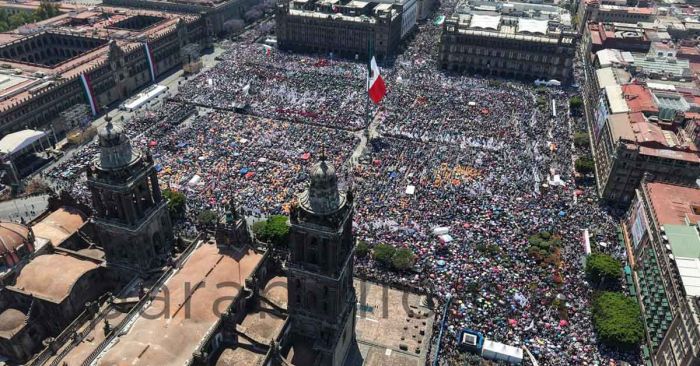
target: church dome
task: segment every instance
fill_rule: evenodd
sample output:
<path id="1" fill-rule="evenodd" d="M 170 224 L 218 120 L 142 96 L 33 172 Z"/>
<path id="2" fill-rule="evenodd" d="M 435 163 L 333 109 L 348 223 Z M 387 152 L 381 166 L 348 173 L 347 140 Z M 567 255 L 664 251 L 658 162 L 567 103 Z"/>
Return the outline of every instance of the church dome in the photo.
<path id="1" fill-rule="evenodd" d="M 126 166 L 130 164 L 138 158 L 139 154 L 132 149 L 131 143 L 126 135 L 122 126 L 118 124 L 112 123 L 111 118 L 107 115 L 104 119 L 108 122 L 98 130 L 99 145 L 101 150 L 99 160 L 99 167 L 105 169 L 112 169 Z"/>
<path id="2" fill-rule="evenodd" d="M 13 333 L 22 328 L 25 324 L 27 317 L 24 313 L 16 309 L 10 308 L 0 313 L 0 334 L 7 335 Z"/>
<path id="3" fill-rule="evenodd" d="M 340 193 L 338 188 L 336 171 L 332 164 L 322 156 L 319 162 L 315 164 L 311 170 L 310 177 L 310 183 L 307 191 L 302 194 L 300 201 L 302 207 L 311 212 L 319 214 L 328 214 L 336 211 L 343 205 L 345 197 Z"/>
<path id="4" fill-rule="evenodd" d="M 325 159 L 323 159 L 316 164 L 315 164 L 311 173 L 310 178 L 310 189 L 322 189 L 335 188 L 337 191 L 337 177 L 335 169 L 332 164 L 328 163 Z"/>
<path id="5" fill-rule="evenodd" d="M 30 232 L 26 226 L 19 224 L 7 222 L 0 222 L 0 257 L 1 257 L 9 253 L 15 252 L 21 246 L 29 241 Z"/>
<path id="6" fill-rule="evenodd" d="M 104 126 L 99 129 L 98 133 L 100 146 L 116 146 L 122 143 L 125 137 L 122 125 L 116 124 L 111 123 L 111 117 L 107 116 L 104 118 L 107 122 Z"/>

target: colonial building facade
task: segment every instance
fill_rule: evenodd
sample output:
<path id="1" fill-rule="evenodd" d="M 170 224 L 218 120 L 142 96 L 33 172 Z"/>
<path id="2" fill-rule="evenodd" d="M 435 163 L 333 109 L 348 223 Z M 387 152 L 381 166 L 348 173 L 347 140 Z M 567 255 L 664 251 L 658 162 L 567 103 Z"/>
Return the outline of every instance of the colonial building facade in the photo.
<path id="1" fill-rule="evenodd" d="M 550 21 L 543 19 L 521 18 L 496 14 L 487 15 L 476 13 L 456 15 L 444 22 L 439 49 L 439 60 L 441 68 L 454 71 L 515 78 L 555 80 L 565 83 L 572 81 L 572 68 L 577 35 L 573 32 L 550 26 Z"/>
<path id="2" fill-rule="evenodd" d="M 291 228 L 290 249 L 288 264 L 288 307 L 292 337 L 301 337 L 309 340 L 311 348 L 318 351 L 315 364 L 339 366 L 344 364 L 355 338 L 356 305 L 357 301 L 353 284 L 353 269 L 354 241 L 352 233 L 352 220 L 354 205 L 352 192 L 340 192 L 337 183 L 337 177 L 333 166 L 322 157 L 320 162 L 313 168 L 309 188 L 300 195 L 298 205 L 293 208 L 290 217 Z"/>
<path id="3" fill-rule="evenodd" d="M 415 26 L 417 11 L 417 0 L 405 0 L 398 2 L 372 1 L 368 2 L 346 1 L 292 1 L 283 1 L 277 5 L 276 17 L 277 27 L 276 32 L 278 43 L 280 49 L 302 52 L 332 53 L 336 55 L 367 58 L 369 41 L 373 41 L 374 54 L 380 59 L 394 55 L 400 42 Z"/>
<path id="4" fill-rule="evenodd" d="M 134 149 L 120 126 L 113 124 L 107 116 L 108 122 L 99 132 L 100 156 L 88 172 L 88 186 L 91 192 L 95 214 L 94 220 L 97 226 L 98 241 L 104 249 L 108 264 L 117 264 L 144 270 L 163 263 L 170 253 L 173 233 L 166 201 L 162 197 L 152 158 L 148 152 L 144 154 Z"/>
<path id="5" fill-rule="evenodd" d="M 29 128 L 38 129 L 52 129 L 52 121 L 57 121 L 61 112 L 77 104 L 85 103 L 89 105 L 93 114 L 100 113 L 102 107 L 126 98 L 183 63 L 182 46 L 193 43 L 205 48 L 208 41 L 204 19 L 197 15 L 180 15 L 157 13 L 152 16 L 140 15 L 125 9 L 105 8 L 103 13 L 92 16 L 87 15 L 79 21 L 67 14 L 52 19 L 43 25 L 46 31 L 28 36 L 12 34 L 13 41 L 0 45 L 0 74 L 12 81 L 0 88 L 0 134 L 5 134 Z M 75 33 L 75 27 L 90 28 L 89 32 Z"/>
<path id="6" fill-rule="evenodd" d="M 603 125 L 593 138 L 593 154 L 596 164 L 596 178 L 600 196 L 608 201 L 626 204 L 633 198 L 635 190 L 645 173 L 651 174 L 655 179 L 680 184 L 693 184 L 700 175 L 700 154 L 694 144 L 686 139 L 682 130 L 664 129 L 658 124 L 651 121 L 641 112 L 611 114 L 603 120 Z"/>
<path id="7" fill-rule="evenodd" d="M 700 288 L 697 281 L 700 276 L 700 234 L 700 190 L 695 186 L 683 186 L 651 181 L 644 179 L 636 191 L 629 211 L 623 222 L 624 234 L 632 271 L 628 271 L 636 289 L 632 295 L 636 296 L 641 308 L 645 329 L 645 343 L 642 347 L 645 354 L 658 366 L 673 366 L 696 365 L 700 362 Z"/>

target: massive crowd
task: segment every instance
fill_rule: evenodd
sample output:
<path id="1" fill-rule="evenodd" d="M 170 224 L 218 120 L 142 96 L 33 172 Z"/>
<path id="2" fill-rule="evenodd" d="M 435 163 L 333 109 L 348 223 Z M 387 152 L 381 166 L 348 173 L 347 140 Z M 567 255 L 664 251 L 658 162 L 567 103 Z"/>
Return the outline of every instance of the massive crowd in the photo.
<path id="1" fill-rule="evenodd" d="M 566 115 L 567 93 L 560 90 L 537 91 L 532 85 L 445 74 L 435 70 L 433 58 L 438 28 L 426 23 L 391 69 L 383 69 L 390 91 L 380 108 L 377 129 L 381 136 L 371 140 L 359 165 L 347 164 L 361 138 L 351 132 L 366 127 L 364 119 L 364 64 L 277 53 L 258 44 L 236 43 L 223 57 L 223 61 L 182 86 L 179 100 L 145 116 L 125 122 L 136 147 L 151 149 L 162 185 L 187 193 L 190 214 L 206 209 L 220 209 L 231 199 L 254 215 L 281 213 L 306 180 L 307 169 L 322 149 L 332 159 L 342 179 L 356 190 L 355 232 L 358 238 L 371 244 L 384 243 L 411 249 L 417 257 L 416 270 L 402 273 L 388 271 L 371 260 L 357 260 L 355 272 L 383 281 L 432 291 L 442 306 L 450 295 L 452 299 L 441 356 L 447 363 L 457 358 L 456 335 L 463 327 L 483 332 L 488 338 L 518 346 L 525 345 L 543 365 L 588 365 L 604 363 L 610 358 L 636 360 L 633 355 L 618 355 L 600 347 L 591 328 L 590 288 L 583 279 L 581 233 L 586 227 L 598 234 L 597 242 L 615 243 L 615 219 L 597 204 L 592 188 L 577 187 L 573 176 L 571 135 L 576 123 Z M 95 145 L 82 150 L 49 174 L 66 178 L 63 184 L 79 198 L 88 199 L 78 171 L 96 155 Z M 563 245 L 557 261 L 543 264 L 528 254 L 528 236 L 544 230 L 562 237 Z M 191 115 L 193 107 L 187 102 L 210 107 L 183 124 L 181 117 Z M 538 92 L 558 107 L 537 108 L 535 101 Z M 226 111 L 234 102 L 248 105 L 247 115 Z M 624 255 L 619 246 L 600 248 L 623 259 Z"/>
<path id="2" fill-rule="evenodd" d="M 360 64 L 351 63 L 269 51 L 259 44 L 237 44 L 234 51 L 224 55 L 221 62 L 209 72 L 201 74 L 181 88 L 179 98 L 184 101 L 215 108 L 232 109 L 237 106 L 246 108 L 249 114 L 263 117 L 352 130 L 361 129 L 365 124 L 365 102 L 364 93 L 366 69 Z"/>

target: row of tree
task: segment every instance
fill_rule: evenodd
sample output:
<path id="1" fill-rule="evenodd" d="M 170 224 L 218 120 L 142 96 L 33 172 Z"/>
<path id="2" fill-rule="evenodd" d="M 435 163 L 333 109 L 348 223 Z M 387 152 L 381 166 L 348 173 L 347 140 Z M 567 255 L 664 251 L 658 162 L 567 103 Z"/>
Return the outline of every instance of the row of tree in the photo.
<path id="1" fill-rule="evenodd" d="M 58 3 L 53 3 L 45 1 L 42 1 L 37 9 L 32 12 L 27 12 L 21 11 L 13 14 L 5 9 L 0 9 L 0 32 L 6 32 L 17 28 L 23 25 L 48 19 L 56 16 L 60 14 L 59 5 Z"/>
<path id="2" fill-rule="evenodd" d="M 373 259 L 384 266 L 399 271 L 403 271 L 412 268 L 415 263 L 415 255 L 409 248 L 396 248 L 387 244 L 378 244 L 371 248 L 365 241 L 359 241 L 356 247 L 356 255 L 359 257 L 365 257 L 370 254 Z"/>
<path id="3" fill-rule="evenodd" d="M 587 259 L 585 269 L 586 275 L 592 286 L 598 290 L 594 295 L 592 305 L 593 324 L 599 339 L 607 345 L 617 349 L 626 350 L 633 349 L 644 339 L 644 329 L 641 319 L 641 313 L 640 308 L 635 299 L 631 298 L 616 290 L 620 288 L 620 281 L 622 273 L 622 264 L 610 255 L 599 253 L 593 253 Z"/>

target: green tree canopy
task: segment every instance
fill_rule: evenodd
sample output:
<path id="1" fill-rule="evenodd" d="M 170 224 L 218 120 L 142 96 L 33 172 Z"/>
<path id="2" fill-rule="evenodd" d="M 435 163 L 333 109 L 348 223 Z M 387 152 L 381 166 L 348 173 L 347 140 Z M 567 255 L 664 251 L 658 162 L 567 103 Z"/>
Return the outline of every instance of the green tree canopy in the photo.
<path id="1" fill-rule="evenodd" d="M 593 324 L 596 330 L 598 337 L 602 342 L 611 347 L 625 350 L 634 348 L 643 338 L 644 334 L 644 329 L 641 320 L 640 308 L 634 300 L 617 292 L 602 292 L 597 295 L 593 302 Z"/>
<path id="2" fill-rule="evenodd" d="M 583 105 L 583 101 L 581 97 L 579 96 L 574 96 L 569 99 L 570 108 L 573 109 L 578 109 L 582 107 Z"/>
<path id="3" fill-rule="evenodd" d="M 17 28 L 23 25 L 51 18 L 60 15 L 59 4 L 46 1 L 42 1 L 37 9 L 32 12 L 28 11 L 19 12 L 14 14 L 11 14 L 4 9 L 0 9 L 0 32 L 6 32 Z"/>
<path id="4" fill-rule="evenodd" d="M 390 265 L 393 257 L 396 251 L 394 247 L 390 245 L 386 244 L 379 244 L 374 247 L 372 253 L 374 259 L 381 263 L 385 265 Z"/>
<path id="5" fill-rule="evenodd" d="M 173 191 L 169 189 L 165 189 L 162 193 L 164 198 L 166 198 L 167 202 L 168 208 L 171 218 L 180 218 L 184 216 L 186 203 L 186 196 L 182 193 L 177 191 Z"/>
<path id="6" fill-rule="evenodd" d="M 266 220 L 254 224 L 252 228 L 256 238 L 261 241 L 277 246 L 286 246 L 287 244 L 289 233 L 289 227 L 287 224 L 287 216 L 281 215 L 272 215 Z"/>
<path id="7" fill-rule="evenodd" d="M 573 138 L 575 146 L 582 148 L 588 146 L 589 142 L 589 137 L 587 132 L 585 131 L 580 131 L 575 133 Z"/>
<path id="8" fill-rule="evenodd" d="M 391 259 L 392 267 L 397 270 L 406 270 L 412 267 L 414 263 L 415 259 L 415 255 L 410 249 L 406 248 L 397 249 Z"/>
<path id="9" fill-rule="evenodd" d="M 529 245 L 528 252 L 530 255 L 539 259 L 543 259 L 548 257 L 555 253 L 557 249 L 561 247 L 562 241 L 559 235 L 554 235 L 546 231 L 543 231 L 532 235 L 528 239 Z"/>
<path id="10" fill-rule="evenodd" d="M 575 162 L 575 167 L 576 171 L 584 175 L 591 174 L 594 170 L 594 163 L 592 159 L 588 157 L 579 157 Z"/>
<path id="11" fill-rule="evenodd" d="M 622 267 L 620 262 L 609 255 L 601 253 L 594 253 L 587 258 L 585 270 L 586 274 L 593 285 L 609 288 L 615 286 L 616 280 L 621 276 Z"/>
<path id="12" fill-rule="evenodd" d="M 213 225 L 216 221 L 218 217 L 216 213 L 214 211 L 210 210 L 203 210 L 198 214 L 197 218 L 197 222 L 201 225 Z"/>
<path id="13" fill-rule="evenodd" d="M 361 240 L 357 242 L 357 245 L 355 251 L 356 256 L 359 257 L 364 257 L 369 253 L 370 249 L 368 245 L 365 241 Z"/>

